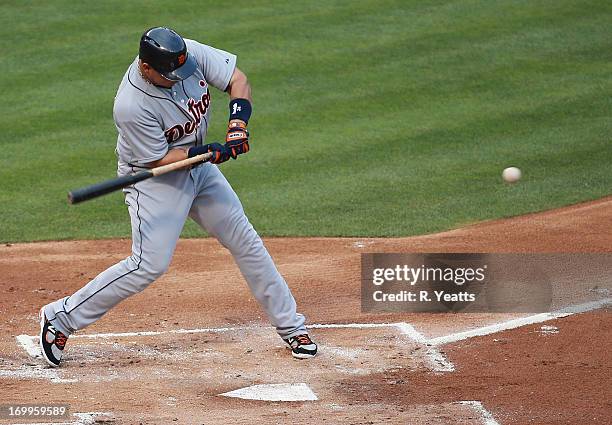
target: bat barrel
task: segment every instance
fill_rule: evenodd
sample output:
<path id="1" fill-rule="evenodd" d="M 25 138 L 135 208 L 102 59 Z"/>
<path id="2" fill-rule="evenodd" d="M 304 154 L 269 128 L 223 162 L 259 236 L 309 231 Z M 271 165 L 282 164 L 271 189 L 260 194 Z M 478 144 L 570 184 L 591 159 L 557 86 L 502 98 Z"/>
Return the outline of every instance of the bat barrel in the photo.
<path id="1" fill-rule="evenodd" d="M 75 204 L 100 196 L 101 196 L 154 176 L 150 170 L 144 170 L 136 173 L 120 177 L 75 190 L 68 192 L 68 202 L 71 204 Z"/>
<path id="2" fill-rule="evenodd" d="M 128 175 L 112 179 L 86 187 L 68 192 L 68 203 L 75 204 L 100 196 L 107 194 L 151 177 L 158 176 L 196 164 L 204 162 L 211 158 L 213 153 L 210 152 L 154 168 L 141 171 Z"/>

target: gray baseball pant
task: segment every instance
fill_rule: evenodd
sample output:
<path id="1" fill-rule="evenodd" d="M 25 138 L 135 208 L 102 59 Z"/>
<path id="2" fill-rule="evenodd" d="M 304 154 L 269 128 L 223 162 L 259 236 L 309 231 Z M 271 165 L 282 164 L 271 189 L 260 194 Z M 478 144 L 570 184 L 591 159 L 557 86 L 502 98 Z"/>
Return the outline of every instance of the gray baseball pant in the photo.
<path id="1" fill-rule="evenodd" d="M 248 220 L 237 196 L 217 166 L 206 163 L 187 170 L 181 170 L 140 182 L 124 190 L 132 226 L 132 255 L 104 271 L 73 295 L 60 299 L 45 306 L 45 315 L 57 329 L 67 335 L 84 328 L 97 320 L 122 300 L 143 290 L 167 270 L 185 221 L 189 216 L 231 252 L 252 293 L 263 308 L 280 336 L 285 339 L 306 332 L 304 316 L 296 312 L 296 303 L 285 281 L 276 268 L 260 237 Z"/>

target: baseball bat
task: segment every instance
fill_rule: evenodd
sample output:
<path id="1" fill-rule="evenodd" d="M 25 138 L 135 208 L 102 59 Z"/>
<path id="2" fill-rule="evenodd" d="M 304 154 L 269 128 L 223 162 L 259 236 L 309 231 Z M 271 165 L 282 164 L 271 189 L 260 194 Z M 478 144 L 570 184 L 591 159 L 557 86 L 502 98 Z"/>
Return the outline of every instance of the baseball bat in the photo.
<path id="1" fill-rule="evenodd" d="M 101 196 L 155 176 L 159 176 L 184 167 L 208 160 L 213 154 L 209 152 L 169 164 L 150 169 L 143 170 L 138 172 L 105 181 L 78 189 L 68 192 L 68 203 L 75 204 Z"/>

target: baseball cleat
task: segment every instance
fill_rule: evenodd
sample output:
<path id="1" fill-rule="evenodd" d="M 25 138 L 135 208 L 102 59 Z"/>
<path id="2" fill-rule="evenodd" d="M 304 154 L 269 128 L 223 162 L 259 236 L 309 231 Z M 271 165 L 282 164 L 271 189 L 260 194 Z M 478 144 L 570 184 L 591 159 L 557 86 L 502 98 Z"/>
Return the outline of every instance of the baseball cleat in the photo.
<path id="1" fill-rule="evenodd" d="M 289 346 L 291 348 L 293 357 L 300 359 L 312 358 L 316 355 L 317 351 L 317 345 L 311 339 L 308 334 L 303 334 L 295 336 L 284 340 Z"/>
<path id="2" fill-rule="evenodd" d="M 56 329 L 46 318 L 43 307 L 40 311 L 39 315 L 40 317 L 40 324 L 41 328 L 39 341 L 42 354 L 43 357 L 48 364 L 53 367 L 58 367 L 60 363 L 65 345 L 68 338 L 66 335 Z"/>

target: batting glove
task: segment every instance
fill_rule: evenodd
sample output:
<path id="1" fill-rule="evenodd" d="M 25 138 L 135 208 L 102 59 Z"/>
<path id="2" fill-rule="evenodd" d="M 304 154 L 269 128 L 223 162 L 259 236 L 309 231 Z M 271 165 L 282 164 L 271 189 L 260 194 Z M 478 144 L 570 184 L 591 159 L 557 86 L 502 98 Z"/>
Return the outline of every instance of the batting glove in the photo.
<path id="1" fill-rule="evenodd" d="M 226 143 L 225 145 L 233 159 L 237 159 L 237 156 L 247 152 L 250 150 L 249 141 L 249 133 L 246 129 L 246 124 L 241 121 L 233 121 L 229 124 L 226 136 Z"/>
<path id="2" fill-rule="evenodd" d="M 199 146 L 191 147 L 188 151 L 188 158 L 205 153 L 212 152 L 212 156 L 209 160 L 209 162 L 216 164 L 222 163 L 230 159 L 231 155 L 227 147 L 218 143 L 212 143 Z"/>

